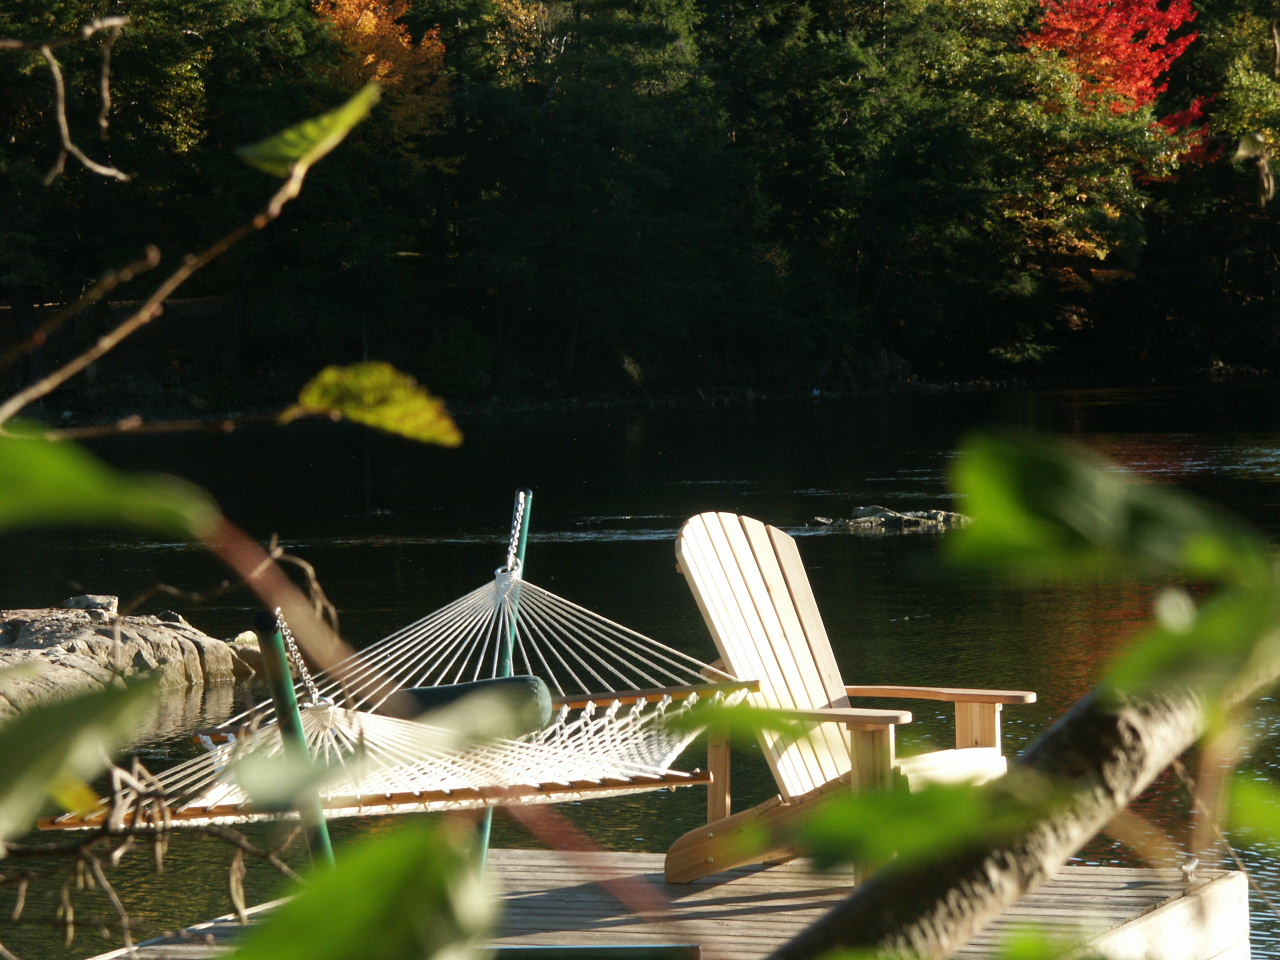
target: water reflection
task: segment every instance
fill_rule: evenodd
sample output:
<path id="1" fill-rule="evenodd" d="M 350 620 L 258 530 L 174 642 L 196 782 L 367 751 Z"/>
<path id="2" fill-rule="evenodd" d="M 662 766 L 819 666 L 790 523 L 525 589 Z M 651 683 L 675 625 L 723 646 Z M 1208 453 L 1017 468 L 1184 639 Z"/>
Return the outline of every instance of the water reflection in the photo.
<path id="1" fill-rule="evenodd" d="M 707 660 L 715 658 L 702 620 L 674 566 L 673 535 L 687 516 L 709 508 L 752 514 L 798 533 L 810 517 L 847 515 L 854 506 L 962 509 L 947 490 L 947 471 L 958 441 L 969 430 L 986 423 L 1039 428 L 1069 435 L 1162 482 L 1173 482 L 1230 505 L 1272 535 L 1279 533 L 1280 391 L 1268 384 L 1173 391 L 1074 391 L 891 399 L 837 404 L 785 404 L 736 409 L 477 417 L 463 423 L 469 439 L 458 452 L 424 448 L 351 430 L 316 427 L 224 437 L 128 438 L 98 449 L 122 465 L 180 472 L 212 490 L 233 518 L 260 538 L 279 532 L 287 549 L 312 561 L 343 616 L 343 635 L 363 646 L 482 584 L 504 560 L 512 492 L 523 485 L 536 490 L 527 577 L 565 597 Z M 847 683 L 1035 688 L 1039 703 L 1004 710 L 1006 750 L 1017 752 L 1088 690 L 1149 617 L 1153 584 L 1094 582 L 1017 589 L 957 575 L 938 563 L 936 536 L 869 538 L 828 533 L 803 537 L 800 547 Z M 77 591 L 135 596 L 159 581 L 205 591 L 226 576 L 214 560 L 188 546 L 125 536 L 55 532 L 0 550 L 0 607 L 52 604 Z M 165 876 L 154 876 L 145 850 L 122 863 L 120 885 L 150 933 L 227 912 L 225 846 L 199 838 L 174 844 Z M 565 813 L 607 848 L 657 851 L 703 820 L 704 793 L 683 791 L 566 806 Z M 162 766 L 191 754 L 186 731 L 221 719 L 258 694 L 251 689 L 225 687 L 163 699 L 140 735 L 147 763 Z M 164 601 L 206 632 L 227 637 L 247 628 L 254 606 L 242 593 L 199 607 Z M 1180 841 L 1186 840 L 1186 794 L 1176 777 L 1166 776 L 1137 805 Z M 901 732 L 903 751 L 947 745 L 952 732 L 950 707 L 914 702 L 916 721 Z M 50 928 L 0 929 L 0 938 L 19 953 L 58 959 L 93 953 L 94 943 L 63 949 Z M 735 752 L 735 800 L 745 808 L 775 791 L 760 755 L 747 746 Z M 1277 707 L 1269 702 L 1255 723 L 1257 775 L 1279 775 Z M 1243 842 L 1242 856 L 1263 882 L 1280 891 L 1280 860 L 1259 845 Z M 1280 923 L 1255 910 L 1254 950 L 1280 958 Z M 1134 863 L 1134 855 L 1104 836 L 1081 853 L 1091 863 Z M 387 820 L 335 823 L 337 841 L 389 828 Z M 249 896 L 264 900 L 279 886 L 268 870 L 253 866 Z M 499 817 L 495 841 L 506 846 L 534 843 L 518 826 Z M 31 914 L 50 914 L 57 887 Z M 250 833 L 265 844 L 272 828 L 255 826 Z M 687 764 L 705 763 L 696 745 Z"/>

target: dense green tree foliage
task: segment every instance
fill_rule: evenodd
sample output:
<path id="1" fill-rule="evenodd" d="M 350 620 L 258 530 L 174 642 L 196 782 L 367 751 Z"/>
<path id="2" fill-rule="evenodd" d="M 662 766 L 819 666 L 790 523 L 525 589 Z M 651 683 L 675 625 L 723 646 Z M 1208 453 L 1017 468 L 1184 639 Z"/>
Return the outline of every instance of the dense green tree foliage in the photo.
<path id="1" fill-rule="evenodd" d="M 133 175 L 126 183 L 100 177 L 71 162 L 46 184 L 58 146 L 49 69 L 37 51 L 0 54 L 0 297 L 19 321 L 36 305 L 73 298 L 92 278 L 153 242 L 174 258 L 254 209 L 265 183 L 235 162 L 230 149 L 335 102 L 370 77 L 390 80 L 384 107 L 323 170 L 276 230 L 256 237 L 199 279 L 198 294 L 222 297 L 214 347 L 178 356 L 218 399 L 231 403 L 260 371 L 249 357 L 295 372 L 325 360 L 388 358 L 452 395 L 513 391 L 836 386 L 901 374 L 901 356 L 926 375 L 1034 374 L 1150 365 L 1269 364 L 1276 351 L 1277 244 L 1268 146 L 1280 132 L 1280 66 L 1270 13 L 1251 0 L 1125 0 L 905 0 L 892 4 L 852 0 L 241 0 L 33 4 L 17 0 L 0 15 L 0 36 L 34 40 L 69 34 L 95 15 L 126 13 L 132 19 L 113 48 L 110 137 L 99 140 L 97 83 L 104 35 L 60 48 L 72 134 L 91 156 Z M 1259 146 L 1248 159 L 1230 160 L 1243 135 Z"/>

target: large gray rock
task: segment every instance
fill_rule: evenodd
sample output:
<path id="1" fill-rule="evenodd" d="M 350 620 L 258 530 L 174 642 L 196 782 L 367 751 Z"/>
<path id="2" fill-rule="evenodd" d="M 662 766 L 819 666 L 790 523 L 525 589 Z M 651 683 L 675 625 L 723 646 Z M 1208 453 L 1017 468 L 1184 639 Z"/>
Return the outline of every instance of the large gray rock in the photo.
<path id="1" fill-rule="evenodd" d="M 63 609 L 0 610 L 0 669 L 26 663 L 38 664 L 35 676 L 9 677 L 0 686 L 0 720 L 35 704 L 114 684 L 141 674 L 158 675 L 162 688 L 183 689 L 230 682 L 254 672 L 230 643 L 206 635 L 175 614 L 156 616 L 117 616 L 112 597 L 88 597 L 71 599 Z"/>

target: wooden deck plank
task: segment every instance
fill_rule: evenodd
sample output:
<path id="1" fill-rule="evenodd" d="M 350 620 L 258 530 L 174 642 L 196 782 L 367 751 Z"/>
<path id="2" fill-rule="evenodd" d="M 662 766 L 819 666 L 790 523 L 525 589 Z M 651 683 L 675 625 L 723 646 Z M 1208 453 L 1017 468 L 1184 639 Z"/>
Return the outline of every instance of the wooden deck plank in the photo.
<path id="1" fill-rule="evenodd" d="M 503 926 L 494 942 L 498 945 L 549 945 L 700 944 L 704 960 L 748 960 L 766 955 L 851 892 L 850 872 L 817 873 L 800 861 L 767 867 L 742 867 L 683 886 L 663 883 L 661 854 L 605 853 L 570 855 L 538 850 L 493 850 L 489 873 L 505 900 Z M 956 960 L 988 960 L 1012 931 L 1036 923 L 1050 933 L 1080 944 L 1103 932 L 1154 927 L 1152 918 L 1168 912 L 1188 888 L 1178 871 L 1075 866 L 1065 867 L 1056 878 L 1011 907 L 956 955 Z M 243 929 L 231 916 L 195 926 L 166 942 L 151 942 L 136 949 L 140 960 L 205 960 L 225 954 Z M 614 895 L 628 899 L 627 887 L 665 904 L 661 915 L 638 915 Z M 1247 937 L 1247 916 L 1230 919 L 1239 939 Z M 1247 939 L 1242 953 L 1226 941 L 1221 949 L 1236 949 L 1233 960 L 1247 960 Z M 93 959 L 110 960 L 127 955 L 117 950 Z M 1167 960 L 1209 960 L 1173 953 Z M 260 917 L 271 905 L 254 909 Z"/>

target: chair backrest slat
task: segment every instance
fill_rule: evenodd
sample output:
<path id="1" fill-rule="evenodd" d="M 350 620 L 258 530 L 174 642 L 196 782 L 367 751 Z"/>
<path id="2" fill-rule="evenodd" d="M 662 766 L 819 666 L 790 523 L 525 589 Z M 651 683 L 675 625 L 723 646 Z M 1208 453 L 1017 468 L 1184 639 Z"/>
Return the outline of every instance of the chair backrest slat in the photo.
<path id="1" fill-rule="evenodd" d="M 677 557 L 728 669 L 741 679 L 758 679 L 762 688 L 752 701 L 764 707 L 807 708 L 849 705 L 793 540 L 785 534 L 758 521 L 729 514 L 706 513 L 687 521 L 677 542 Z M 815 725 L 808 735 L 796 738 L 764 730 L 760 736 L 763 752 L 785 797 L 799 796 L 849 771 L 848 735 L 836 724 Z"/>
<path id="2" fill-rule="evenodd" d="M 836 707 L 848 707 L 850 703 L 830 641 L 816 603 L 806 571 L 794 538 L 775 527 L 769 526 L 766 531 L 788 586 L 790 600 L 808 643 L 809 651 L 822 680 L 825 691 L 829 699 L 828 705 Z"/>

